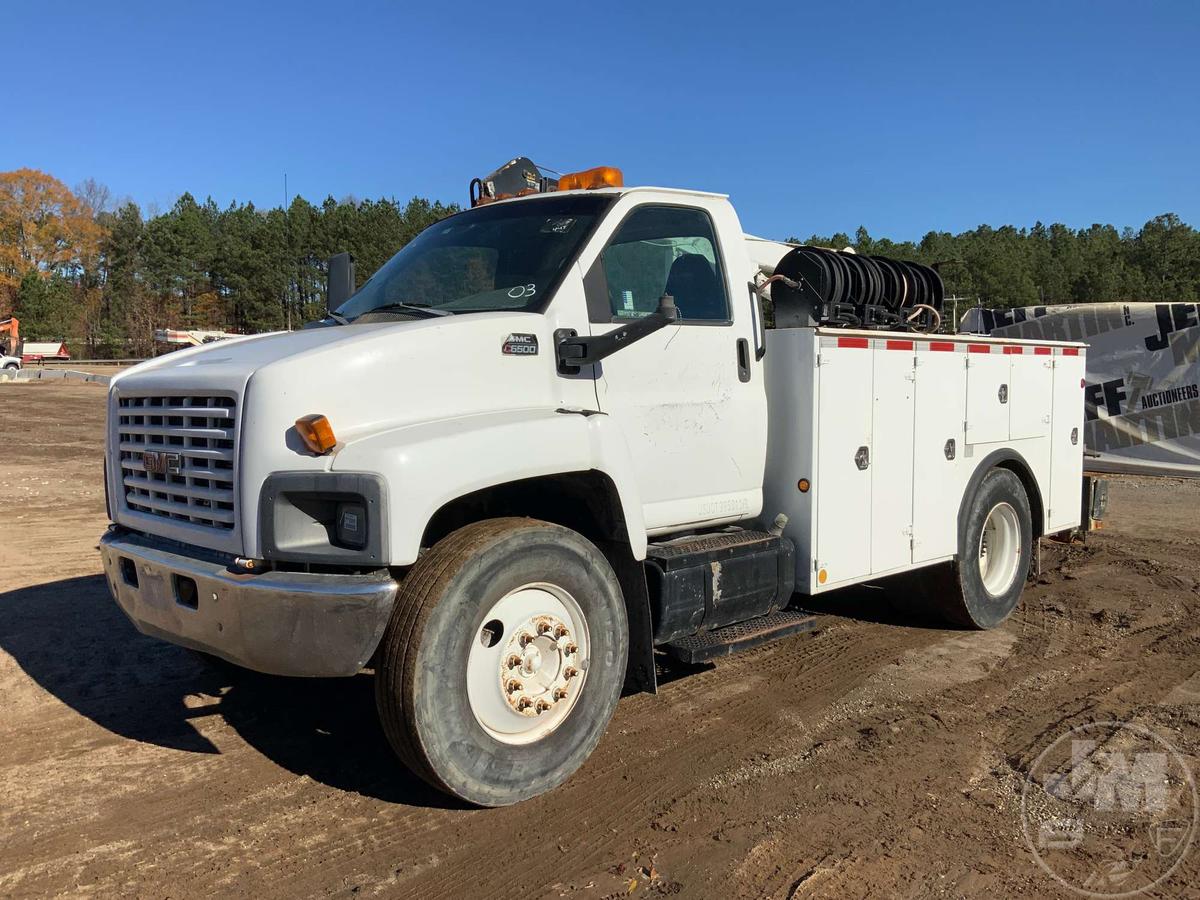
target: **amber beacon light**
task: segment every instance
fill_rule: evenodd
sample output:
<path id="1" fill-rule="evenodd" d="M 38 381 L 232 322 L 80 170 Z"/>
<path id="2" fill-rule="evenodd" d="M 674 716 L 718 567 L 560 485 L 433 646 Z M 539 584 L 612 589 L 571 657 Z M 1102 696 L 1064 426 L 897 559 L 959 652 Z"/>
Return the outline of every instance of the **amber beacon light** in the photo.
<path id="1" fill-rule="evenodd" d="M 593 189 L 607 187 L 623 187 L 623 175 L 620 169 L 614 167 L 602 166 L 579 172 L 566 174 L 560 177 L 558 183 L 558 191 L 585 189 Z"/>
<path id="2" fill-rule="evenodd" d="M 295 426 L 298 433 L 305 444 L 313 453 L 320 455 L 328 453 L 336 444 L 336 438 L 329 420 L 324 415 L 316 414 L 310 414 L 295 420 Z"/>

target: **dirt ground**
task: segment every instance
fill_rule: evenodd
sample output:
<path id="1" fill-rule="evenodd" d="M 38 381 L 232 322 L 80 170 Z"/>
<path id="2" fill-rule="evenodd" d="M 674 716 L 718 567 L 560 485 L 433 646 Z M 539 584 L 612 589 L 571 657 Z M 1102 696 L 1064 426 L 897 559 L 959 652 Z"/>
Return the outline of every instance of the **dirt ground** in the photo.
<path id="1" fill-rule="evenodd" d="M 1107 528 L 1079 547 L 1046 546 L 1044 573 L 1007 625 L 986 634 L 951 630 L 892 614 L 876 589 L 829 596 L 818 629 L 692 672 L 673 670 L 658 695 L 625 697 L 598 751 L 567 784 L 543 798 L 500 810 L 460 809 L 396 764 L 375 721 L 370 674 L 329 682 L 221 676 L 175 647 L 138 635 L 106 594 L 95 545 L 106 524 L 101 474 L 104 388 L 83 383 L 0 386 L 0 895 L 560 897 L 1059 896 L 1067 892 L 1037 866 L 1022 836 L 1019 794 L 1037 754 L 1074 725 L 1107 719 L 1140 723 L 1169 739 L 1194 769 L 1200 750 L 1200 482 L 1113 480 Z M 1200 850 L 1196 848 L 1150 896 L 1199 896 Z"/>

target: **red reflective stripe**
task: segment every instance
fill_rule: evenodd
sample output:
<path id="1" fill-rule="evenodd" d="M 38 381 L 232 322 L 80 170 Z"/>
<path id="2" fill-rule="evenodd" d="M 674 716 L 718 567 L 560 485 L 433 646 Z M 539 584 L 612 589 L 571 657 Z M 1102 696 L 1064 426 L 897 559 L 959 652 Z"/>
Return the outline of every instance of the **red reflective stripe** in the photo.
<path id="1" fill-rule="evenodd" d="M 886 349 L 891 350 L 912 350 L 914 346 L 913 341 L 897 340 L 888 340 L 886 343 Z"/>
<path id="2" fill-rule="evenodd" d="M 1070 356 L 1075 356 L 1079 355 L 1079 349 L 1073 347 L 1063 348 L 1063 355 Z"/>
<path id="3" fill-rule="evenodd" d="M 971 344 L 967 346 L 970 353 L 990 353 L 991 349 L 990 345 L 982 344 Z"/>
<path id="4" fill-rule="evenodd" d="M 1034 350 L 1035 355 L 1050 355 L 1052 351 L 1050 347 L 1036 347 Z"/>
<path id="5" fill-rule="evenodd" d="M 929 346 L 932 351 L 953 351 L 955 347 L 954 343 L 950 342 L 931 342 Z"/>
<path id="6" fill-rule="evenodd" d="M 838 337 L 838 347 L 863 348 L 867 348 L 869 345 L 868 339 L 859 337 Z"/>
<path id="7" fill-rule="evenodd" d="M 1006 354 L 1016 354 L 1018 355 L 1023 354 L 1023 347 L 1019 346 L 1005 346 L 1002 351 Z"/>

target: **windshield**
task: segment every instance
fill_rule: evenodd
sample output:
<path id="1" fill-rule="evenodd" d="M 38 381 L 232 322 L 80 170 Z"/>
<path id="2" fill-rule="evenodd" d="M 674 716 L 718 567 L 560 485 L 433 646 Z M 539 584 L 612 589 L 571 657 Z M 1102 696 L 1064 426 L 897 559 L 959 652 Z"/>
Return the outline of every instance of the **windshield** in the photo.
<path id="1" fill-rule="evenodd" d="M 449 313 L 495 310 L 529 311 L 542 308 L 611 197 L 574 195 L 484 206 L 455 215 L 427 228 L 376 272 L 355 294 L 335 311 L 350 320 L 375 312 L 418 307 Z"/>

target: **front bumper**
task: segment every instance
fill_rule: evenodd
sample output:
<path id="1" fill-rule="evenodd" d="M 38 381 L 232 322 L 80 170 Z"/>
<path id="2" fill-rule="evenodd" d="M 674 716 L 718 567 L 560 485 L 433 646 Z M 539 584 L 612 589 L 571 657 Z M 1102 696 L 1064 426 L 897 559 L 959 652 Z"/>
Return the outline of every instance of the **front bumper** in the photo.
<path id="1" fill-rule="evenodd" d="M 178 546 L 136 534 L 110 531 L 99 542 L 105 572 L 113 597 L 140 632 L 211 654 L 247 668 L 271 674 L 294 676 L 351 676 L 366 665 L 380 640 L 392 610 L 398 585 L 389 575 L 317 574 L 267 571 L 260 574 L 241 574 L 213 557 L 182 555 Z"/>

